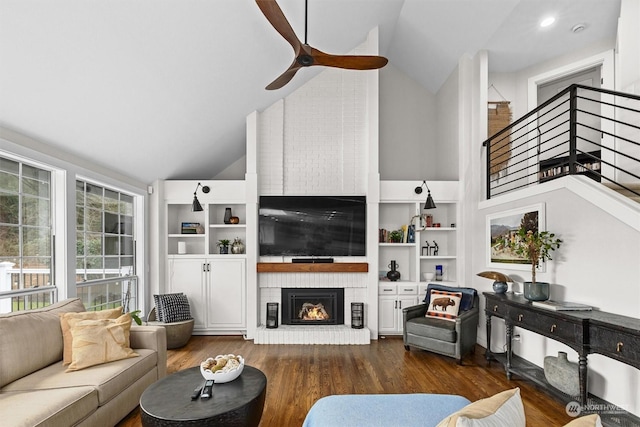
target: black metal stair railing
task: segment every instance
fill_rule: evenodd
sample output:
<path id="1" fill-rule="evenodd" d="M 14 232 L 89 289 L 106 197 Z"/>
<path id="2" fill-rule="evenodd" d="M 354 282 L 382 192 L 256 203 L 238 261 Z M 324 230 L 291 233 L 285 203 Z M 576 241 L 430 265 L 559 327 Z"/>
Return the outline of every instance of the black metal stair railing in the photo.
<path id="1" fill-rule="evenodd" d="M 617 190 L 626 190 L 627 194 L 640 196 L 640 96 L 574 84 L 563 90 L 550 99 L 483 142 L 486 149 L 486 199 L 568 175 L 584 175 Z"/>

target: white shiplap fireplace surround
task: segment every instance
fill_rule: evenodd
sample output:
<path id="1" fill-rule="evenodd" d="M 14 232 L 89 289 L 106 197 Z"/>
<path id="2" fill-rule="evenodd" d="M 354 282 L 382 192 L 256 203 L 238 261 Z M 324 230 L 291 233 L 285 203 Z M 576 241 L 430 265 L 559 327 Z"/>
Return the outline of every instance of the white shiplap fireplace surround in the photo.
<path id="1" fill-rule="evenodd" d="M 257 294 L 255 300 L 258 316 L 254 339 L 255 344 L 369 344 L 372 335 L 377 335 L 377 286 L 368 284 L 377 283 L 377 228 L 379 175 L 378 170 L 378 73 L 327 69 L 290 95 L 261 112 L 252 113 L 247 120 L 247 184 L 255 183 L 257 190 L 255 197 L 256 207 L 260 195 L 365 195 L 367 199 L 367 257 L 336 258 L 334 262 L 352 262 L 369 263 L 369 272 L 347 273 L 321 272 L 280 272 L 258 273 L 256 280 Z M 279 318 L 279 328 L 269 329 L 265 327 L 267 302 L 278 302 L 282 313 L 281 290 L 285 288 L 326 288 L 337 287 L 345 289 L 345 325 L 283 325 Z M 351 329 L 351 302 L 365 302 L 365 329 Z M 358 54 L 377 54 L 377 32 L 373 31 L 367 42 L 352 53 Z M 283 257 L 258 257 L 257 262 L 291 263 L 291 259 Z"/>

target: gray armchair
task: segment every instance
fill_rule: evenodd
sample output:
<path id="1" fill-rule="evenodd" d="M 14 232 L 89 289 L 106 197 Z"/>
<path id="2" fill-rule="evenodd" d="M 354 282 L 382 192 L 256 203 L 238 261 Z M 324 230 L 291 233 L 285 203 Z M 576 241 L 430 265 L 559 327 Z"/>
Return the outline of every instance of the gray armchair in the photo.
<path id="1" fill-rule="evenodd" d="M 477 337 L 477 330 L 479 318 L 479 298 L 476 291 L 470 288 L 448 288 L 443 286 L 430 284 L 427 291 L 428 295 L 431 288 L 436 288 L 441 290 L 458 291 L 465 289 L 467 293 L 467 303 L 470 307 L 463 311 L 462 303 L 456 322 L 432 317 L 425 317 L 428 306 L 428 302 L 409 307 L 403 309 L 403 335 L 405 350 L 410 351 L 411 346 L 457 359 L 458 363 L 462 365 L 462 358 L 467 354 L 474 351 Z"/>

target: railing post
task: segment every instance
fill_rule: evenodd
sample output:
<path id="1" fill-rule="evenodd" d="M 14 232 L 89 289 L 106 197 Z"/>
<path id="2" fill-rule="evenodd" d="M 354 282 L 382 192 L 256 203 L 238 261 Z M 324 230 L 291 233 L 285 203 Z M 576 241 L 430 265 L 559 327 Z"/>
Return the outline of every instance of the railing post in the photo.
<path id="1" fill-rule="evenodd" d="M 577 96 L 578 87 L 574 84 L 570 86 L 569 97 L 570 118 L 569 125 L 569 175 L 575 175 L 577 170 L 577 105 L 578 101 Z"/>
<path id="2" fill-rule="evenodd" d="M 490 151 L 491 143 L 491 139 L 487 139 L 485 146 L 486 150 L 486 178 L 485 176 L 486 182 L 486 198 L 488 201 L 491 197 L 491 187 L 490 183 L 491 179 L 491 172 L 490 174 L 491 166 L 490 168 L 491 161 L 490 157 L 491 155 Z"/>
<path id="3" fill-rule="evenodd" d="M 12 290 L 11 277 L 12 274 L 9 270 L 13 268 L 15 264 L 11 262 L 0 262 L 0 292 L 10 291 Z M 8 313 L 12 311 L 12 298 L 2 298 L 0 301 L 0 313 Z"/>

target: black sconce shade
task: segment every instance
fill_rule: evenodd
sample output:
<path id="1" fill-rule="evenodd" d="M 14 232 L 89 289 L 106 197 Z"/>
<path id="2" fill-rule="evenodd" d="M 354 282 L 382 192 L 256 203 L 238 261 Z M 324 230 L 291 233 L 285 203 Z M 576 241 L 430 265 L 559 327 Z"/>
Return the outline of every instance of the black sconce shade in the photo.
<path id="1" fill-rule="evenodd" d="M 196 212 L 200 212 L 204 210 L 197 198 L 197 191 L 199 187 L 203 187 L 202 188 L 203 193 L 209 193 L 211 187 L 207 186 L 202 186 L 200 182 L 198 182 L 197 186 L 194 192 L 194 198 L 192 204 L 192 211 Z"/>
<path id="2" fill-rule="evenodd" d="M 419 186 L 414 189 L 415 193 L 417 194 L 421 194 L 423 190 L 422 189 L 423 185 L 427 188 L 428 192 L 427 198 L 424 207 L 424 209 L 432 209 L 436 208 L 435 202 L 434 201 L 431 195 L 430 190 L 426 183 L 426 181 L 422 181 L 424 182 Z"/>

